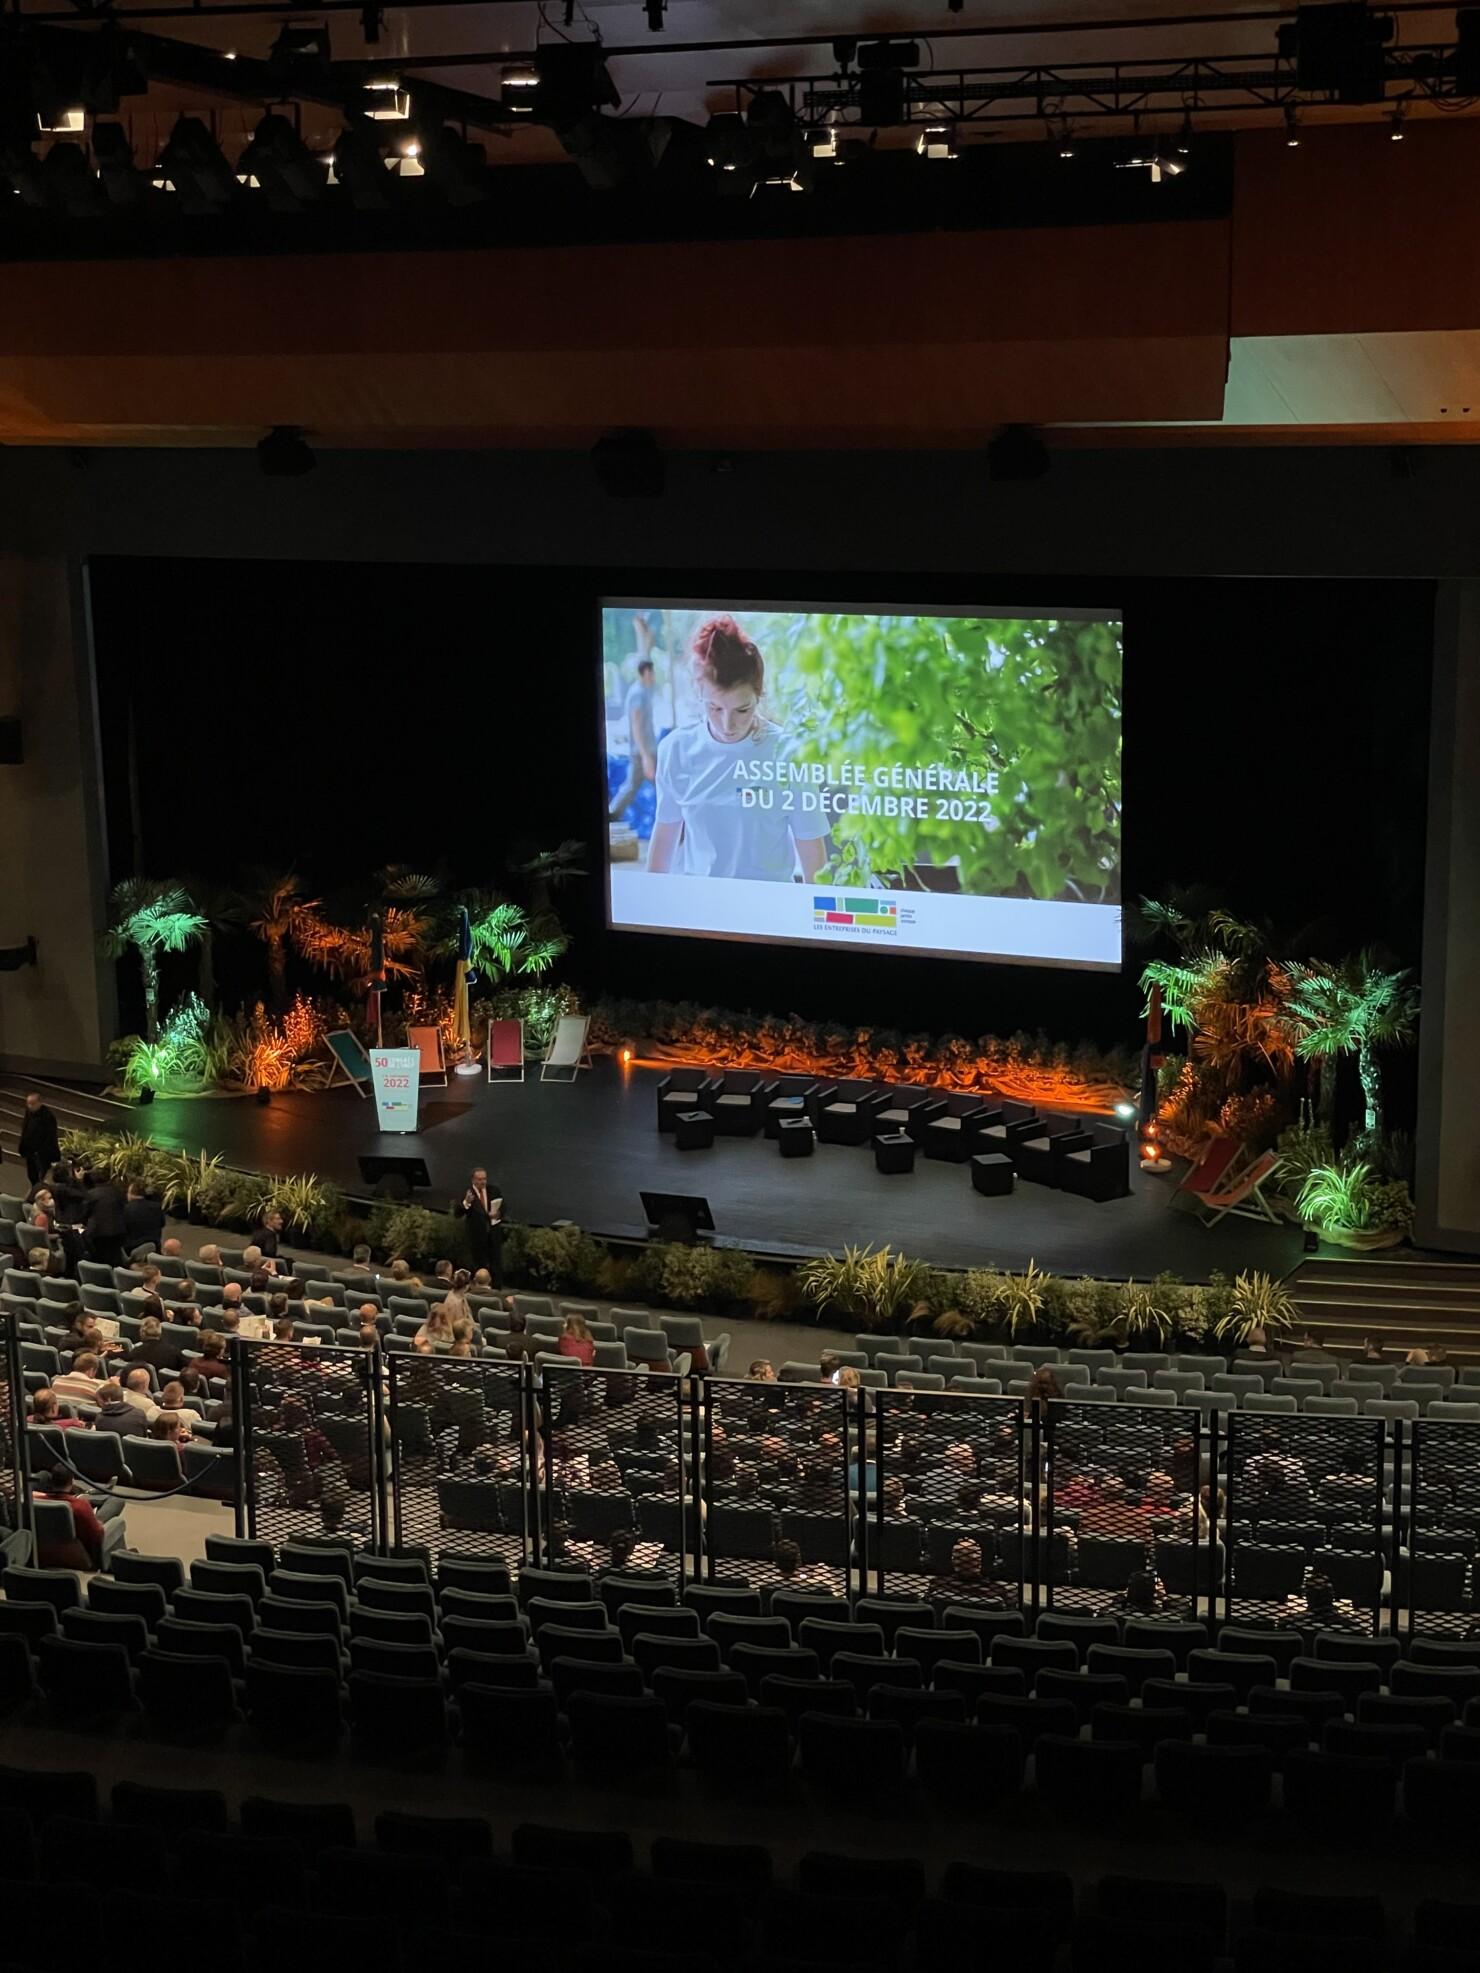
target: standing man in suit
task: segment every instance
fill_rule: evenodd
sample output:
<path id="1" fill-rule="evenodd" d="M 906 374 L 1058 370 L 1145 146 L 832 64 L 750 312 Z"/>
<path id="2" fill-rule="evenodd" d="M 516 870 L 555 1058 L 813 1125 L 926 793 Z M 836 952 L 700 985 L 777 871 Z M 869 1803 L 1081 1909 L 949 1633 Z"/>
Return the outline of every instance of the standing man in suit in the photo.
<path id="1" fill-rule="evenodd" d="M 503 1200 L 500 1188 L 490 1183 L 486 1169 L 479 1167 L 472 1172 L 469 1186 L 458 1207 L 458 1216 L 467 1219 L 470 1256 L 473 1268 L 488 1268 L 496 1287 L 502 1288 Z"/>
<path id="2" fill-rule="evenodd" d="M 256 1243 L 264 1257 L 277 1259 L 280 1255 L 280 1243 L 284 1236 L 285 1228 L 284 1216 L 281 1211 L 274 1209 L 264 1215 L 262 1226 Z"/>
<path id="3" fill-rule="evenodd" d="M 84 1226 L 88 1255 L 92 1260 L 117 1267 L 123 1265 L 126 1224 L 124 1195 L 110 1180 L 90 1183 L 86 1195 Z"/>
<path id="4" fill-rule="evenodd" d="M 24 1098 L 25 1108 L 19 1139 L 19 1150 L 25 1162 L 30 1186 L 35 1187 L 54 1164 L 60 1161 L 59 1131 L 55 1114 L 43 1103 L 39 1092 L 32 1090 Z"/>

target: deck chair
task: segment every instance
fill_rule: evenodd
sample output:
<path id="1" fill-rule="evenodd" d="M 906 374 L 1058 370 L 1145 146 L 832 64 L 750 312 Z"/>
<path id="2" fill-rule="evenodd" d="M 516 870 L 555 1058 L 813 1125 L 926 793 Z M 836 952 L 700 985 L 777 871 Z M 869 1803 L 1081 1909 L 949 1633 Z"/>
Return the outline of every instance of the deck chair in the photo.
<path id="1" fill-rule="evenodd" d="M 541 1067 L 541 1081 L 574 1082 L 580 1070 L 591 1066 L 588 1042 L 589 1016 L 575 1015 L 560 1018 Z"/>
<path id="2" fill-rule="evenodd" d="M 347 1029 L 331 1031 L 325 1035 L 325 1042 L 331 1053 L 333 1065 L 326 1087 L 333 1087 L 340 1079 L 354 1086 L 362 1101 L 367 1095 L 367 1088 L 371 1080 L 371 1064 L 365 1049 L 353 1031 Z"/>
<path id="3" fill-rule="evenodd" d="M 1226 1216 L 1232 1215 L 1278 1223 L 1278 1214 L 1263 1196 L 1262 1185 L 1275 1169 L 1278 1160 L 1273 1152 L 1267 1152 L 1242 1166 L 1235 1177 L 1222 1179 L 1216 1187 L 1203 1195 L 1196 1208 L 1197 1217 L 1205 1227 L 1213 1226 Z"/>
<path id="4" fill-rule="evenodd" d="M 1248 1145 L 1227 1137 L 1211 1138 L 1200 1157 L 1183 1176 L 1173 1193 L 1194 1206 L 1200 1203 L 1209 1193 L 1225 1189 L 1233 1184 L 1249 1161 L 1251 1155 Z"/>
<path id="5" fill-rule="evenodd" d="M 489 1020 L 485 1053 L 486 1081 L 491 1082 L 523 1082 L 525 1078 L 524 1032 L 522 1019 Z"/>
<path id="6" fill-rule="evenodd" d="M 408 1026 L 406 1033 L 407 1046 L 417 1048 L 420 1054 L 420 1086 L 446 1086 L 448 1081 L 447 1069 L 443 1054 L 440 1028 L 433 1026 Z"/>

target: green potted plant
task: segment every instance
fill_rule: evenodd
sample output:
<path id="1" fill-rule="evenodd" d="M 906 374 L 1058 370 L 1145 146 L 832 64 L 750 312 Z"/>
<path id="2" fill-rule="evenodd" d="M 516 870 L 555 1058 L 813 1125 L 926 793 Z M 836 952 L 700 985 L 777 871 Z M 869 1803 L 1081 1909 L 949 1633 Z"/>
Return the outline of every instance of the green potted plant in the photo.
<path id="1" fill-rule="evenodd" d="M 1414 1204 L 1403 1181 L 1380 1178 L 1364 1160 L 1348 1164 L 1339 1162 L 1315 1166 L 1308 1173 L 1298 1195 L 1297 1209 L 1303 1222 L 1330 1243 L 1355 1250 L 1375 1250 L 1398 1245 L 1411 1231 Z"/>

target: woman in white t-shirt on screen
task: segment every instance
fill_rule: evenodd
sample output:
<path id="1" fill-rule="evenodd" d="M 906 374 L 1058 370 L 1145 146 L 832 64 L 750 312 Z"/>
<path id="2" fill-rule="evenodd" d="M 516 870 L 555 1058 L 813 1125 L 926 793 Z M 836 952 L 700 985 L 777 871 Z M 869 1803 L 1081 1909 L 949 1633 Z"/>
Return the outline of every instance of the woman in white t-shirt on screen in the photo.
<path id="1" fill-rule="evenodd" d="M 763 656 L 731 616 L 720 616 L 702 624 L 692 639 L 691 669 L 702 706 L 699 722 L 672 731 L 658 746 L 656 781 L 656 816 L 647 867 L 650 872 L 790 882 L 799 867 L 804 882 L 815 878 L 824 861 L 826 821 L 820 812 L 801 813 L 799 794 L 790 813 L 783 807 L 787 791 L 777 783 L 737 775 L 737 766 L 780 759 L 786 746 L 783 730 L 760 711 L 766 673 Z M 746 804 L 741 794 L 749 785 L 766 798 Z"/>

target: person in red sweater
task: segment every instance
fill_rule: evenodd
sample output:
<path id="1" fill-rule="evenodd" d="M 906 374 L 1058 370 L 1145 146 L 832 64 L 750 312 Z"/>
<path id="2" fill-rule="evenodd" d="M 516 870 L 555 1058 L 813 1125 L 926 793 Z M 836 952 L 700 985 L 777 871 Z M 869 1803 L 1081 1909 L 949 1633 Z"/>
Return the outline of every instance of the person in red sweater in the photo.
<path id="1" fill-rule="evenodd" d="M 594 1361 L 595 1343 L 588 1326 L 582 1318 L 576 1315 L 567 1316 L 558 1344 L 558 1354 L 577 1360 L 583 1367 L 590 1367 Z"/>
<path id="2" fill-rule="evenodd" d="M 56 1467 L 49 1476 L 46 1486 L 37 1490 L 39 1498 L 64 1500 L 71 1510 L 76 1538 L 88 1556 L 89 1566 L 96 1570 L 102 1566 L 104 1542 L 104 1527 L 90 1501 L 78 1491 L 75 1479 L 65 1467 Z"/>

